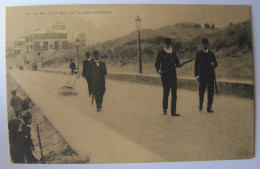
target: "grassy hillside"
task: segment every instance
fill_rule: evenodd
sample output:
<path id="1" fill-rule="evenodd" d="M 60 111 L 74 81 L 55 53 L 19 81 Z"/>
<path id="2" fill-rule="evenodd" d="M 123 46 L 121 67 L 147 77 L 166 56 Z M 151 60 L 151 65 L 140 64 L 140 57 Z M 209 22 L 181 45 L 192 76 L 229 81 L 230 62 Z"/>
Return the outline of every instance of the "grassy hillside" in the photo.
<path id="1" fill-rule="evenodd" d="M 227 27 L 222 29 L 216 29 L 214 30 L 201 28 L 200 25 L 193 23 L 182 23 L 171 26 L 167 26 L 156 30 L 142 30 L 141 32 L 142 54 L 144 66 L 143 71 L 146 73 L 156 73 L 154 69 L 154 63 L 157 56 L 157 52 L 163 48 L 163 41 L 164 37 L 168 37 L 172 38 L 174 50 L 176 50 L 179 58 L 182 62 L 188 59 L 194 59 L 197 51 L 202 49 L 202 47 L 200 42 L 203 37 L 209 38 L 210 44 L 210 49 L 214 52 L 219 63 L 219 66 L 216 70 L 217 77 L 221 78 L 242 79 L 253 79 L 253 62 L 252 45 L 251 24 L 250 20 L 245 22 L 236 24 L 231 24 Z M 113 40 L 108 41 L 101 44 L 90 47 L 84 50 L 91 50 L 98 49 L 101 53 L 102 58 L 109 64 L 110 71 L 123 71 L 138 72 L 137 44 L 136 40 L 137 32 L 134 32 L 126 36 Z M 194 63 L 191 63 L 178 70 L 178 74 L 184 76 L 193 76 Z"/>

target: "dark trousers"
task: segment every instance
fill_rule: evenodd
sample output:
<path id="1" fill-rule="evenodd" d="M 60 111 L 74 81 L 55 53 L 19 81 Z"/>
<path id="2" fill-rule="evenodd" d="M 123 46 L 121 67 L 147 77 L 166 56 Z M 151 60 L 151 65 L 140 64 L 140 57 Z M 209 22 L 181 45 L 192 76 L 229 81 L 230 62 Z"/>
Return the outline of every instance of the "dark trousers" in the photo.
<path id="1" fill-rule="evenodd" d="M 171 89 L 171 97 L 172 95 L 171 102 L 171 114 L 177 113 L 176 112 L 176 108 L 177 92 L 177 79 L 176 77 L 172 77 L 162 76 L 161 79 L 162 79 L 163 89 L 163 109 L 166 110 L 168 109 L 168 99 L 170 91 Z"/>
<path id="2" fill-rule="evenodd" d="M 16 138 L 10 138 L 8 139 L 13 139 L 15 140 L 15 144 L 10 144 L 10 152 L 11 158 L 14 164 L 15 163 L 25 163 L 25 153 L 23 139 L 24 141 L 24 135 L 20 134 L 21 135 L 17 135 Z"/>
<path id="3" fill-rule="evenodd" d="M 88 87 L 89 95 L 92 95 L 93 91 L 93 88 L 91 84 L 92 84 L 91 79 L 90 77 L 86 77 L 87 83 L 88 83 Z"/>
<path id="4" fill-rule="evenodd" d="M 22 149 L 21 147 L 16 147 L 16 150 L 12 150 L 12 147 L 10 150 L 11 160 L 12 158 L 13 163 L 19 163 L 24 164 L 25 162 L 25 153 L 23 152 L 21 152 L 21 150 L 19 152 L 19 149 Z"/>
<path id="5" fill-rule="evenodd" d="M 105 87 L 101 87 L 103 88 L 96 88 L 93 90 L 95 97 L 96 105 L 97 109 L 101 109 L 102 108 L 103 98 L 105 91 Z"/>
<path id="6" fill-rule="evenodd" d="M 199 90 L 200 106 L 204 105 L 203 104 L 204 99 L 204 95 L 206 87 L 208 88 L 208 97 L 207 110 L 210 110 L 212 108 L 214 93 L 214 78 L 201 78 L 200 76 Z"/>
<path id="7" fill-rule="evenodd" d="M 9 136 L 9 140 L 10 152 L 11 158 L 14 164 L 15 163 L 25 163 L 25 142 L 24 135 L 23 131 L 19 131 L 21 123 L 21 121 L 17 119 L 13 119 L 8 122 Z"/>
<path id="8" fill-rule="evenodd" d="M 25 154 L 26 156 L 26 162 L 29 164 L 38 163 L 39 161 L 39 160 L 35 158 L 31 150 L 27 150 Z"/>
<path id="9" fill-rule="evenodd" d="M 74 75 L 72 74 L 77 74 L 76 70 L 75 72 L 76 69 L 71 69 L 71 74 Z"/>

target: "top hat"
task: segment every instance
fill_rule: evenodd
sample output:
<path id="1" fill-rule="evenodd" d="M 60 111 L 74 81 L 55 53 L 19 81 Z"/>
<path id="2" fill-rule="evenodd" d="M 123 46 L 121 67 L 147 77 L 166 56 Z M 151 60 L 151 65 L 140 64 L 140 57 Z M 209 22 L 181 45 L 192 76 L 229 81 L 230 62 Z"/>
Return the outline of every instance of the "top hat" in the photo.
<path id="1" fill-rule="evenodd" d="M 164 40 L 164 44 L 169 45 L 173 44 L 172 43 L 170 38 L 165 38 Z"/>
<path id="2" fill-rule="evenodd" d="M 91 55 L 90 52 L 86 52 L 85 55 L 86 56 L 90 56 Z"/>
<path id="3" fill-rule="evenodd" d="M 95 50 L 93 53 L 94 56 L 98 56 L 99 54 L 98 50 Z"/>
<path id="4" fill-rule="evenodd" d="M 209 44 L 209 42 L 207 38 L 203 38 L 202 41 L 203 44 Z"/>

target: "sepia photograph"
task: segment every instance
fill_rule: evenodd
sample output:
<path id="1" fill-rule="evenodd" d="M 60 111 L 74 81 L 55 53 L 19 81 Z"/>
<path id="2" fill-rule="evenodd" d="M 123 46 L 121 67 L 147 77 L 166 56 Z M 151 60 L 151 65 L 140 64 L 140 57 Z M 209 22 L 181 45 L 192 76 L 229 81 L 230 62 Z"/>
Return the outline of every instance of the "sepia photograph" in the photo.
<path id="1" fill-rule="evenodd" d="M 154 163 L 227 160 L 246 160 L 255 158 L 255 80 L 251 5 L 160 4 L 83 4 L 76 5 L 9 6 L 5 8 L 6 17 L 5 52 L 6 93 L 8 146 L 11 164 L 99 164 Z"/>

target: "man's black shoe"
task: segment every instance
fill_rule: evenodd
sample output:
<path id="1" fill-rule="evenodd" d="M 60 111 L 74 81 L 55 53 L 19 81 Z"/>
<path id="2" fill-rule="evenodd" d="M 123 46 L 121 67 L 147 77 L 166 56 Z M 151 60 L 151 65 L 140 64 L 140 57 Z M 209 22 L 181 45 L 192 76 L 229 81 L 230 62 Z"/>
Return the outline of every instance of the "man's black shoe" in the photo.
<path id="1" fill-rule="evenodd" d="M 171 116 L 180 116 L 180 114 L 174 113 L 172 113 Z"/>
<path id="2" fill-rule="evenodd" d="M 202 111 L 202 107 L 203 108 L 201 104 L 199 107 L 199 111 Z"/>
<path id="3" fill-rule="evenodd" d="M 209 113 L 213 113 L 215 111 L 211 109 L 208 109 L 207 112 Z"/>
<path id="4" fill-rule="evenodd" d="M 163 114 L 166 115 L 167 115 L 167 110 L 163 110 Z"/>
<path id="5" fill-rule="evenodd" d="M 100 111 L 102 110 L 99 108 L 97 108 L 98 113 Z"/>

